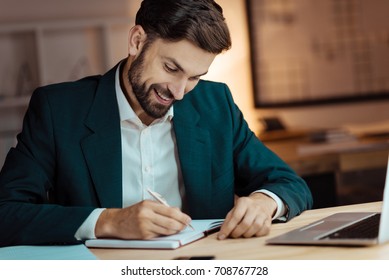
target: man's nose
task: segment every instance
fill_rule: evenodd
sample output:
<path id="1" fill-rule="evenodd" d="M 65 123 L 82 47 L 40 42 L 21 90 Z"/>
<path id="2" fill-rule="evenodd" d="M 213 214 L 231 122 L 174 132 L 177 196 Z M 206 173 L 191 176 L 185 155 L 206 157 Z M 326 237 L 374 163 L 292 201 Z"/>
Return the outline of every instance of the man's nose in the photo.
<path id="1" fill-rule="evenodd" d="M 180 100 L 183 98 L 187 84 L 187 80 L 183 79 L 181 79 L 169 84 L 168 88 L 176 100 Z"/>

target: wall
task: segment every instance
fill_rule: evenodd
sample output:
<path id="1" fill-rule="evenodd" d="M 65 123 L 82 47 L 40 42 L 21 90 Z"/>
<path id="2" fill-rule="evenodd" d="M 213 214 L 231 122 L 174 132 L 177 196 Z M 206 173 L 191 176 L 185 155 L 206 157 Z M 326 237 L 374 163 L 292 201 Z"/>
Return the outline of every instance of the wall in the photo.
<path id="1" fill-rule="evenodd" d="M 389 120 L 389 101 L 382 101 L 359 103 L 351 103 L 340 105 L 329 105 L 291 108 L 287 109 L 254 109 L 254 105 L 252 89 L 252 77 L 250 72 L 249 37 L 247 27 L 247 19 L 245 11 L 245 0 L 232 1 L 230 0 L 218 0 L 218 2 L 224 9 L 226 17 L 232 33 L 233 46 L 229 53 L 222 55 L 214 67 L 211 71 L 209 76 L 217 80 L 225 82 L 229 84 L 233 92 L 235 100 L 244 113 L 252 129 L 256 132 L 262 129 L 261 125 L 258 119 L 265 116 L 279 116 L 289 127 L 320 128 L 334 127 L 346 124 L 367 123 Z"/>
<path id="2" fill-rule="evenodd" d="M 252 82 L 250 70 L 249 41 L 248 36 L 245 0 L 217 0 L 223 8 L 232 34 L 233 46 L 231 50 L 217 57 L 206 78 L 224 82 L 230 86 L 236 102 L 244 113 L 251 128 L 256 132 L 261 129 L 258 119 L 264 116 L 279 115 L 290 127 L 332 127 L 348 123 L 371 122 L 389 119 L 389 102 L 379 102 L 359 103 L 341 105 L 306 107 L 288 109 L 260 110 L 254 108 Z M 139 6 L 140 0 L 70 0 L 66 1 L 40 0 L 0 0 L 0 24 L 6 22 L 15 22 L 37 20 L 64 19 L 75 18 L 73 19 L 119 16 L 125 16 L 133 13 Z M 4 120 L 1 115 L 0 119 Z"/>
<path id="3" fill-rule="evenodd" d="M 128 15 L 130 12 L 130 0 L 68 0 L 64 1 L 58 0 L 0 0 L 0 24 L 3 22 L 19 22 L 39 20 L 50 20 L 73 19 L 83 19 L 101 17 L 124 16 Z"/>
<path id="4" fill-rule="evenodd" d="M 129 17 L 131 9 L 129 0 L 74 0 L 62 1 L 56 0 L 52 1 L 48 0 L 0 0 L 0 28 L 5 32 L 9 26 L 26 23 L 30 27 L 34 27 L 34 22 L 49 21 L 65 21 L 95 20 L 111 18 L 120 19 Z M 18 38 L 26 38 L 26 32 L 21 36 L 10 33 L 0 33 L 0 40 L 3 44 L 1 49 L 6 51 L 0 53 L 0 142 L 0 168 L 2 165 L 6 154 L 11 146 L 14 146 L 16 133 L 21 129 L 22 121 L 26 108 L 26 99 L 21 100 L 16 98 L 12 101 L 6 100 L 10 89 L 9 85 L 18 80 L 15 70 L 20 63 L 18 53 L 22 46 L 33 50 L 24 56 L 29 58 L 37 55 L 33 44 L 29 40 L 26 44 Z M 96 49 L 105 51 L 99 52 L 92 48 L 92 56 L 97 57 L 97 64 L 104 64 L 104 59 L 110 68 L 115 62 L 127 55 L 127 47 L 126 28 L 120 30 L 115 26 L 115 31 L 109 34 L 116 43 L 107 50 L 107 44 Z M 56 72 L 65 68 L 63 63 L 58 63 L 55 58 L 64 59 L 64 53 L 72 53 L 73 49 L 65 46 L 61 52 L 56 48 L 60 44 L 71 44 L 71 48 L 75 46 L 69 39 L 69 33 L 73 39 L 78 36 L 77 29 L 70 28 L 71 32 L 63 31 L 58 34 L 65 34 L 65 39 L 61 41 L 54 39 L 49 41 L 56 47 L 45 49 L 45 58 L 51 59 L 43 59 L 46 63 L 35 63 L 32 71 L 36 76 L 40 65 L 52 65 L 56 67 L 42 72 Z M 101 37 L 95 37 L 94 31 L 84 30 L 86 38 L 93 43 Z M 13 50 L 9 43 L 13 40 L 17 41 L 15 53 L 7 53 Z M 45 38 L 55 38 L 56 34 L 45 31 Z M 80 48 L 82 54 L 89 47 L 83 44 Z M 101 53 L 110 53 L 108 59 Z M 133 25 L 132 21 L 128 23 L 128 28 Z M 28 90 L 25 97 L 33 91 Z M 67 75 L 63 80 L 70 79 Z M 30 38 L 36 38 L 31 34 Z M 119 33 L 125 36 L 118 35 Z"/>

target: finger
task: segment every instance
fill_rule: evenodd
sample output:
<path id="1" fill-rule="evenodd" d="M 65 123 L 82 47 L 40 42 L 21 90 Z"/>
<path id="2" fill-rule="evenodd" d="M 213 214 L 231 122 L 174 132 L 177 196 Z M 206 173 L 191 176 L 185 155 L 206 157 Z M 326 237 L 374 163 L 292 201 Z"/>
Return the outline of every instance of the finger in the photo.
<path id="1" fill-rule="evenodd" d="M 234 238 L 238 238 L 242 236 L 252 228 L 252 227 L 256 225 L 254 224 L 256 217 L 256 213 L 251 212 L 246 212 L 246 214 L 243 219 L 239 222 L 230 234 L 230 237 Z"/>
<path id="2" fill-rule="evenodd" d="M 265 221 L 265 222 L 255 234 L 251 236 L 261 237 L 259 236 L 264 236 L 269 234 L 271 229 L 271 222 L 272 224 L 271 218 L 267 218 Z"/>
<path id="3" fill-rule="evenodd" d="M 160 236 L 166 236 L 174 234 L 176 234 L 182 230 L 182 229 L 169 228 L 165 225 L 155 224 L 157 223 L 152 223 L 152 224 L 149 228 L 150 232 L 155 236 L 153 237 Z"/>
<path id="4" fill-rule="evenodd" d="M 156 202 L 149 200 L 145 200 L 127 209 L 129 215 L 127 216 L 130 220 L 123 221 L 131 232 L 127 233 L 133 232 L 141 237 L 141 239 L 149 239 L 161 235 L 170 235 L 178 232 L 185 228 L 186 225 L 181 222 L 174 219 L 175 216 L 186 215 L 182 213 L 179 209 L 166 206 Z M 129 228 L 130 224 L 127 224 L 131 219 L 133 222 L 131 228 Z M 134 215 L 130 213 L 136 213 Z"/>
<path id="5" fill-rule="evenodd" d="M 153 223 L 159 226 L 158 233 L 162 234 L 167 235 L 178 232 L 184 229 L 190 224 L 191 220 L 189 216 L 185 214 L 178 208 L 166 206 L 155 202 L 151 202 L 152 206 L 151 208 L 154 212 L 156 216 L 153 219 Z"/>
<path id="6" fill-rule="evenodd" d="M 240 222 L 244 216 L 247 209 L 245 207 L 237 205 L 237 206 L 232 209 L 227 215 L 225 220 L 218 234 L 218 239 L 222 240 L 223 239 L 227 238 Z"/>
<path id="7" fill-rule="evenodd" d="M 150 209 L 149 214 L 148 212 L 147 218 L 142 219 L 138 219 L 138 224 L 139 232 L 143 239 L 149 239 L 157 236 L 164 235 L 169 235 L 178 233 L 187 226 L 173 219 L 157 213 Z"/>
<path id="8" fill-rule="evenodd" d="M 259 237 L 264 236 L 269 234 L 270 232 L 271 227 L 266 225 L 266 226 L 261 227 L 261 229 L 255 233 L 256 234 L 251 236 L 254 236 Z"/>
<path id="9" fill-rule="evenodd" d="M 261 215 L 262 216 L 257 216 L 250 227 L 249 227 L 247 231 L 242 234 L 243 237 L 247 238 L 255 236 L 257 236 L 257 237 L 266 235 L 269 233 L 271 224 L 271 220 L 267 219 L 266 217 Z"/>
<path id="10" fill-rule="evenodd" d="M 172 218 L 162 215 L 156 214 L 155 219 L 155 221 L 153 218 L 153 223 L 159 227 L 164 229 L 168 232 L 172 231 L 174 232 L 178 232 L 186 228 L 187 224 L 185 224 Z"/>
<path id="11" fill-rule="evenodd" d="M 153 209 L 156 213 L 164 217 L 166 217 L 174 220 L 179 223 L 180 223 L 180 228 L 184 227 L 190 224 L 191 222 L 191 217 L 184 213 L 178 208 L 174 207 L 170 207 L 160 204 L 156 204 L 154 209 L 153 207 Z"/>

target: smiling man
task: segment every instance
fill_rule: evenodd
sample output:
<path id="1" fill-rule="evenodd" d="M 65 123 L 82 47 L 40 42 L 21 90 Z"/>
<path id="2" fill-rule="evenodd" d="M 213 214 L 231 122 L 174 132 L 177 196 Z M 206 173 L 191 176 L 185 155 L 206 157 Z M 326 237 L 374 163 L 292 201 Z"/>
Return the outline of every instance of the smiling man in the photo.
<path id="1" fill-rule="evenodd" d="M 209 69 L 216 55 L 229 49 L 231 45 L 229 32 L 220 6 L 212 0 L 144 0 L 137 14 L 135 26 L 130 29 L 128 40 L 128 57 L 104 75 L 88 77 L 78 81 L 46 86 L 37 89 L 33 94 L 16 147 L 11 149 L 0 174 L 0 228 L 8 230 L 0 230 L 0 246 L 23 244 L 68 244 L 80 242 L 85 239 L 111 237 L 127 239 L 147 239 L 162 235 L 174 234 L 186 227 L 192 219 L 226 218 L 218 235 L 219 239 L 262 236 L 269 232 L 272 220 L 287 221 L 312 206 L 311 194 L 304 181 L 293 172 L 281 159 L 265 147 L 250 130 L 226 85 L 200 79 Z M 156 202 L 148 193 L 150 189 L 165 197 L 170 206 Z"/>

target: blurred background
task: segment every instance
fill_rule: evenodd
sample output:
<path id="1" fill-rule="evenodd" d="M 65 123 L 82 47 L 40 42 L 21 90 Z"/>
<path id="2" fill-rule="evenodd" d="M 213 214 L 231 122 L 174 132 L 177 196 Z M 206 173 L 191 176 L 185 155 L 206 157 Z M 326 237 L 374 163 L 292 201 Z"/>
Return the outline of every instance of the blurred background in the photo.
<path id="1" fill-rule="evenodd" d="M 381 197 L 388 151 L 389 117 L 389 21 L 385 12 L 389 10 L 389 2 L 385 0 L 217 0 L 222 7 L 231 32 L 233 45 L 231 50 L 218 56 L 205 78 L 227 83 L 233 94 L 235 101 L 243 112 L 250 127 L 264 142 L 290 164 L 309 183 L 317 201 L 316 207 L 377 200 Z M 80 78 L 89 75 L 104 73 L 127 55 L 127 33 L 134 23 L 134 16 L 142 0 L 49 0 L 0 0 L 0 168 L 10 147 L 15 145 L 15 136 L 20 131 L 24 114 L 32 92 L 37 86 Z"/>

